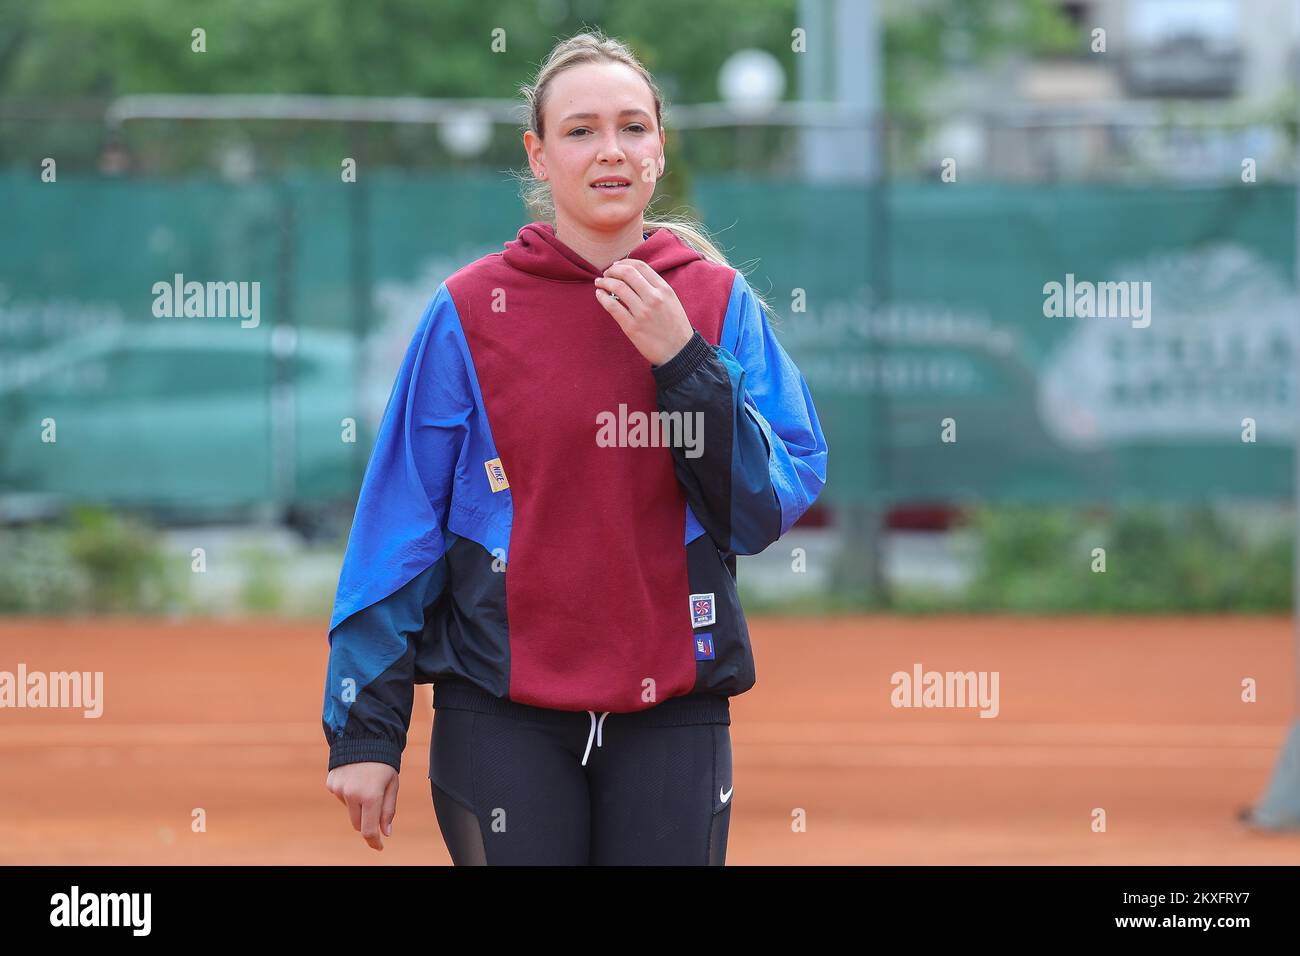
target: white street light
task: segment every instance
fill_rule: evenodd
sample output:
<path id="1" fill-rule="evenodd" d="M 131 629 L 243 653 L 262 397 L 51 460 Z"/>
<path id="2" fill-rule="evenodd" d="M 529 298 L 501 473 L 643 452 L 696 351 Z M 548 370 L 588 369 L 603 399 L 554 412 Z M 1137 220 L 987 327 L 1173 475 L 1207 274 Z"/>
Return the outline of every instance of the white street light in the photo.
<path id="1" fill-rule="evenodd" d="M 468 158 L 478 155 L 484 151 L 490 142 L 492 134 L 492 119 L 487 113 L 480 111 L 464 111 L 438 124 L 439 139 L 447 150 L 458 158 Z"/>
<path id="2" fill-rule="evenodd" d="M 768 51 L 756 49 L 745 49 L 732 54 L 721 67 L 718 79 L 720 93 L 724 101 L 738 111 L 751 114 L 764 112 L 780 101 L 785 90 L 786 78 L 780 62 Z"/>

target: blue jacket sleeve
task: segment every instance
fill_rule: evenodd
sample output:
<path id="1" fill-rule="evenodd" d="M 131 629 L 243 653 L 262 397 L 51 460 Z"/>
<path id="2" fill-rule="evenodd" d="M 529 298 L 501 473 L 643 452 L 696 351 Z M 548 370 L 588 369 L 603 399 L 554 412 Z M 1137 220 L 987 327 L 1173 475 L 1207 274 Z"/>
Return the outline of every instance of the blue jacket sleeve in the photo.
<path id="1" fill-rule="evenodd" d="M 827 447 L 806 381 L 775 337 L 765 313 L 742 274 L 737 271 L 718 347 L 710 344 L 697 331 L 681 351 L 662 366 L 652 366 L 661 412 L 697 413 L 704 439 L 694 448 L 683 442 L 673 442 L 674 467 L 693 513 L 721 550 L 739 554 L 757 554 L 789 530 L 817 497 L 826 480 Z"/>
<path id="2" fill-rule="evenodd" d="M 415 655 L 427 612 L 445 588 L 446 517 L 456 466 L 465 442 L 474 402 L 469 389 L 458 319 L 445 285 L 441 285 L 422 317 L 396 376 L 363 480 L 343 562 L 331 622 L 322 726 L 329 746 L 329 768 L 362 761 L 385 762 L 399 770 L 413 704 Z"/>

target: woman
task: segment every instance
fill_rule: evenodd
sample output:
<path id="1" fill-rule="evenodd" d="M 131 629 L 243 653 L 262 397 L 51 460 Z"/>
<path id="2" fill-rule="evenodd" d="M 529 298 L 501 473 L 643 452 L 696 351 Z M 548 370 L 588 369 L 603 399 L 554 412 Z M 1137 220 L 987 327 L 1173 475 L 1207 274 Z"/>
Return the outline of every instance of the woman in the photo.
<path id="1" fill-rule="evenodd" d="M 328 788 L 348 809 L 353 825 L 376 850 L 390 834 L 415 683 L 434 683 L 430 784 L 439 824 L 454 864 L 723 864 L 732 796 L 729 698 L 754 686 L 753 655 L 735 584 L 735 554 L 756 554 L 788 530 L 818 494 L 825 480 L 826 445 L 806 384 L 771 332 L 761 300 L 693 223 L 642 218 L 665 164 L 661 96 L 649 75 L 621 42 L 586 32 L 557 45 L 525 92 L 532 111 L 523 143 L 535 178 L 527 198 L 554 220 L 530 223 L 501 251 L 463 267 L 439 286 L 404 357 L 362 486 L 333 611 L 323 724 L 330 749 Z"/>

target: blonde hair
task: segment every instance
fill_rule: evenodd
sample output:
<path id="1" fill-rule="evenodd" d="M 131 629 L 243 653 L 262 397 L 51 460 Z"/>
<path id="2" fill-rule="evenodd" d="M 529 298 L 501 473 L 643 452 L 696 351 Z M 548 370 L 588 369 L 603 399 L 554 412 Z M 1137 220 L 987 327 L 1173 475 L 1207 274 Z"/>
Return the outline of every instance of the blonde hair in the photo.
<path id="1" fill-rule="evenodd" d="M 620 63 L 637 72 L 647 84 L 654 101 L 656 124 L 662 127 L 663 96 L 647 69 L 624 43 L 606 35 L 597 27 L 558 42 L 541 65 L 532 83 L 521 86 L 520 90 L 528 107 L 529 128 L 540 141 L 544 139 L 544 107 L 547 90 L 551 81 L 564 70 L 587 63 Z M 744 272 L 731 264 L 714 243 L 702 223 L 686 215 L 656 215 L 654 219 L 643 217 L 645 231 L 666 228 L 707 260 Z M 536 178 L 530 170 L 521 174 L 521 196 L 530 214 L 552 225 L 556 224 L 554 203 L 549 182 Z M 767 303 L 751 284 L 751 293 L 771 319 L 773 315 Z"/>

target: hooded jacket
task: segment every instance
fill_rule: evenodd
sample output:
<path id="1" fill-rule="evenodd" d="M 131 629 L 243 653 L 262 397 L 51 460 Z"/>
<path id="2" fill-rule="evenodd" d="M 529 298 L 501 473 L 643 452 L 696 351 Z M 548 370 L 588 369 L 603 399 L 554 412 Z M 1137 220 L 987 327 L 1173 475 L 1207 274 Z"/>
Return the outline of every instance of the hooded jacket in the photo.
<path id="1" fill-rule="evenodd" d="M 604 273 L 561 242 L 547 223 L 530 223 L 502 251 L 479 258 L 441 282 L 419 322 L 389 396 L 359 495 L 331 617 L 323 721 L 330 767 L 375 760 L 400 768 L 416 683 L 435 683 L 435 706 L 451 705 L 455 686 L 473 685 L 502 701 L 582 712 L 627 713 L 656 708 L 678 721 L 726 721 L 727 699 L 754 686 L 754 659 L 736 587 L 735 554 L 757 554 L 784 534 L 813 502 L 825 482 L 827 447 L 805 380 L 778 342 L 741 272 L 703 258 L 668 229 L 658 228 L 626 255 L 644 261 L 672 287 L 695 330 L 689 342 L 664 365 L 650 365 L 596 298 L 594 280 Z"/>

